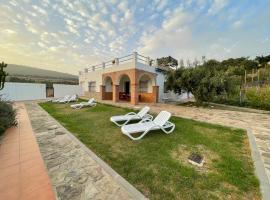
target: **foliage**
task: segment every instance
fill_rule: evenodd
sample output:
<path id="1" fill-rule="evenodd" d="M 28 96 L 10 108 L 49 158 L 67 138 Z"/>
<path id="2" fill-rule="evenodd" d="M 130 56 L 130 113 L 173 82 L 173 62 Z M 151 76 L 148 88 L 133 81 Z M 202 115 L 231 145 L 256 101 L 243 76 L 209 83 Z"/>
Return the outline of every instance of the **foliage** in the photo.
<path id="1" fill-rule="evenodd" d="M 158 58 L 157 61 L 158 66 L 165 67 L 170 67 L 174 68 L 178 66 L 178 61 L 174 58 L 170 56 L 166 57 Z"/>
<path id="2" fill-rule="evenodd" d="M 16 116 L 16 111 L 13 107 L 11 103 L 4 100 L 3 100 L 1 96 L 0 97 L 0 135 L 3 134 L 6 129 L 12 126 L 16 126 L 17 125 Z"/>
<path id="3" fill-rule="evenodd" d="M 247 106 L 264 109 L 269 109 L 269 101 L 267 98 L 267 90 L 250 89 L 245 91 L 246 86 L 252 86 L 256 85 L 259 86 L 270 83 L 270 66 L 266 64 L 270 61 L 270 56 L 265 56 L 257 57 L 253 60 L 247 57 L 235 58 L 230 58 L 220 62 L 216 60 L 209 60 L 198 66 L 194 65 L 188 68 L 182 67 L 176 70 L 172 70 L 167 73 L 167 79 L 166 83 L 167 89 L 172 90 L 177 93 L 187 92 L 191 92 L 194 96 L 197 103 L 200 104 L 203 102 L 211 102 L 224 103 L 242 106 Z"/>
<path id="4" fill-rule="evenodd" d="M 223 69 L 221 67 L 219 62 L 214 60 L 209 60 L 202 65 L 192 68 L 186 68 L 182 67 L 174 71 L 170 71 L 167 76 L 167 89 L 172 90 L 177 93 L 181 93 L 182 91 L 191 92 L 194 96 L 197 103 L 201 103 L 204 101 L 208 102 L 212 100 L 214 96 L 221 95 L 226 95 L 230 91 L 232 91 L 233 85 L 237 78 L 229 76 L 228 73 L 224 73 Z"/>
<path id="5" fill-rule="evenodd" d="M 268 62 L 270 62 L 270 55 L 266 56 L 258 56 L 255 58 L 255 62 L 256 60 L 259 64 L 259 66 L 263 67 L 267 65 Z"/>
<path id="6" fill-rule="evenodd" d="M 268 87 L 263 87 L 261 88 L 257 87 L 248 88 L 246 91 L 246 102 L 247 106 L 253 107 L 256 108 L 270 110 L 270 86 L 266 86 Z"/>
<path id="7" fill-rule="evenodd" d="M 8 75 L 4 70 L 5 67 L 6 69 L 7 65 L 7 63 L 6 65 L 3 61 L 1 64 L 0 62 L 0 89 L 1 91 L 4 87 L 6 76 Z"/>
<path id="8" fill-rule="evenodd" d="M 90 109 L 82 109 L 75 112 L 67 105 L 63 105 L 48 102 L 39 104 L 61 123 L 89 148 L 92 150 L 122 176 L 150 199 L 182 199 L 189 200 L 194 199 L 198 200 L 207 199 L 260 199 L 259 188 L 259 184 L 254 174 L 253 164 L 247 144 L 247 135 L 243 130 L 235 129 L 174 117 L 170 120 L 177 125 L 174 132 L 168 135 L 165 134 L 161 131 L 154 131 L 145 136 L 142 140 L 135 142 L 122 134 L 120 129 L 108 120 L 113 115 L 124 114 L 134 110 L 129 110 L 102 104 Z M 205 152 L 209 152 L 210 157 L 206 156 L 206 168 L 199 169 L 188 164 L 186 160 L 190 152 Z"/>

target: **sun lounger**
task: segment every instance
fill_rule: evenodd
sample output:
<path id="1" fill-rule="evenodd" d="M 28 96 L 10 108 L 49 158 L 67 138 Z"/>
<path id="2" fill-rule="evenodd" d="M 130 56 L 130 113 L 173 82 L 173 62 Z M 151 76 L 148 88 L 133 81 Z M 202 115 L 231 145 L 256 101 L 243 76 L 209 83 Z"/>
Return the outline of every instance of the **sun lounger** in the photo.
<path id="1" fill-rule="evenodd" d="M 127 115 L 112 116 L 110 119 L 110 121 L 114 123 L 118 126 L 120 127 L 127 124 L 129 122 L 135 120 L 141 120 L 145 118 L 153 119 L 152 118 L 154 117 L 151 115 L 146 113 L 148 113 L 150 109 L 148 106 L 143 107 L 138 113 L 131 112 L 126 114 Z M 123 123 L 120 123 L 121 122 Z"/>
<path id="2" fill-rule="evenodd" d="M 82 102 L 78 104 L 75 104 L 71 105 L 71 108 L 78 109 L 80 109 L 84 107 L 92 107 L 96 106 L 97 103 L 96 103 L 94 98 L 90 98 L 88 102 Z"/>
<path id="3" fill-rule="evenodd" d="M 77 97 L 77 95 L 73 95 L 65 102 L 68 103 L 73 102 L 78 100 Z"/>
<path id="4" fill-rule="evenodd" d="M 58 98 L 59 99 L 52 100 L 52 102 L 57 103 L 61 101 L 63 101 L 71 97 L 69 96 L 71 95 L 66 95 L 66 96 Z"/>
<path id="5" fill-rule="evenodd" d="M 170 119 L 171 115 L 172 114 L 166 111 L 161 111 L 154 120 L 153 120 L 146 118 L 140 121 L 139 123 L 126 125 L 122 126 L 121 129 L 122 133 L 126 135 L 133 140 L 138 140 L 144 137 L 149 131 L 154 130 L 161 130 L 167 134 L 170 134 L 175 128 L 175 124 L 172 123 L 168 121 Z M 142 133 L 141 135 L 137 137 L 134 137 L 131 135 L 135 133 Z"/>

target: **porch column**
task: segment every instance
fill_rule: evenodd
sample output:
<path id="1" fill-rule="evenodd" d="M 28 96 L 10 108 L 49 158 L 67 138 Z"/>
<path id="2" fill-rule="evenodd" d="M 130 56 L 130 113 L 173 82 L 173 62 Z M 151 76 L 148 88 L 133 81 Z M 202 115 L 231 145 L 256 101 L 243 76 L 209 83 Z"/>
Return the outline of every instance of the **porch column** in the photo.
<path id="1" fill-rule="evenodd" d="M 101 100 L 105 100 L 105 86 L 104 85 L 100 85 L 100 94 Z"/>
<path id="2" fill-rule="evenodd" d="M 159 94 L 159 86 L 153 86 L 152 93 L 153 97 L 152 95 L 153 101 L 153 103 L 157 103 L 158 102 Z"/>
<path id="3" fill-rule="evenodd" d="M 131 101 L 130 101 L 132 105 L 137 105 L 138 103 L 139 97 L 138 88 L 138 84 L 131 84 Z"/>
<path id="4" fill-rule="evenodd" d="M 112 93 L 113 97 L 113 102 L 118 102 L 119 100 L 119 85 L 113 85 L 113 95 Z"/>

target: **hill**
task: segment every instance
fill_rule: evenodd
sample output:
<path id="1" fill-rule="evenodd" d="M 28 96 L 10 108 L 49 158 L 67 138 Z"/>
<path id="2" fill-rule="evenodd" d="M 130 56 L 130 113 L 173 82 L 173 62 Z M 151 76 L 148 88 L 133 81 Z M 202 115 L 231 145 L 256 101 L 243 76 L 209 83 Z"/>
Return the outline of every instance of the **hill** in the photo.
<path id="1" fill-rule="evenodd" d="M 48 83 L 54 83 L 73 84 L 78 84 L 78 76 L 66 73 L 59 72 L 55 71 L 36 68 L 27 66 L 11 64 L 8 64 L 8 67 L 4 70 L 10 75 L 7 77 L 7 81 L 12 82 L 27 82 Z"/>

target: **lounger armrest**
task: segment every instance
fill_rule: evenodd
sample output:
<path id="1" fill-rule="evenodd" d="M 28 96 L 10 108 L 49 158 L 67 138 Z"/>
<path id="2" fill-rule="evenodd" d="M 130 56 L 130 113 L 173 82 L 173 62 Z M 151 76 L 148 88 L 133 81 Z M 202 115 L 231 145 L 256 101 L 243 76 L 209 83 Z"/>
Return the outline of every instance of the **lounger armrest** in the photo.
<path id="1" fill-rule="evenodd" d="M 128 113 L 124 116 L 134 115 L 138 115 L 134 112 L 129 112 L 131 113 Z"/>
<path id="2" fill-rule="evenodd" d="M 143 118 L 151 119 L 152 121 L 153 117 L 153 116 L 149 114 L 146 114 Z"/>
<path id="3" fill-rule="evenodd" d="M 140 121 L 138 122 L 141 123 L 151 122 L 153 120 L 150 118 L 144 118 Z"/>

